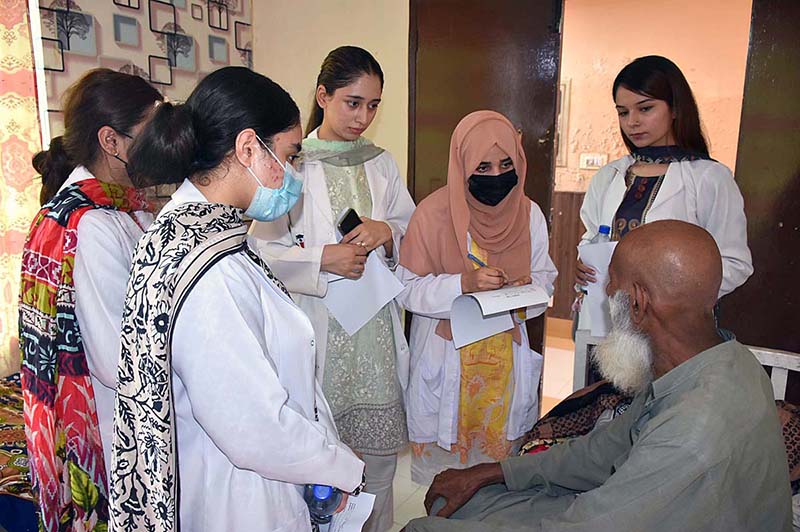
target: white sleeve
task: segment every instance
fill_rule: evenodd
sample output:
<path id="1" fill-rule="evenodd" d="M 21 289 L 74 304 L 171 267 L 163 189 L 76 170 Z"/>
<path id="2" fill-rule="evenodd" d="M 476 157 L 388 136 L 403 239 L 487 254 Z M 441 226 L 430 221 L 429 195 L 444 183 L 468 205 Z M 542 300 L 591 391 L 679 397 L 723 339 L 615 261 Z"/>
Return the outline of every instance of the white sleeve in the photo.
<path id="1" fill-rule="evenodd" d="M 549 238 L 547 225 L 545 217 L 540 208 L 535 202 L 532 202 L 530 217 L 531 257 L 531 273 L 532 283 L 545 288 L 549 295 L 552 295 L 554 291 L 554 281 L 559 273 L 549 255 Z"/>
<path id="2" fill-rule="evenodd" d="M 723 277 L 719 295 L 721 297 L 731 292 L 743 284 L 753 272 L 752 259 L 747 240 L 747 222 L 744 210 L 744 202 L 740 191 L 730 170 L 722 164 L 713 164 L 699 180 L 698 191 L 698 221 L 714 238 L 719 248 L 723 263 Z"/>
<path id="3" fill-rule="evenodd" d="M 279 379 L 264 333 L 278 327 L 276 323 L 264 323 L 264 313 L 271 311 L 262 305 L 258 296 L 259 287 L 243 279 L 234 268 L 221 266 L 231 258 L 227 257 L 214 266 L 200 279 L 187 298 L 177 319 L 173 340 L 173 367 L 184 385 L 194 417 L 215 444 L 237 468 L 253 471 L 265 478 L 298 484 L 311 483 L 331 485 L 346 491 L 352 491 L 360 484 L 364 465 L 325 425 L 308 418 L 292 406 L 293 401 Z M 231 405 L 235 405 L 235 415 L 231 415 Z"/>
<path id="4" fill-rule="evenodd" d="M 386 210 L 387 216 L 384 221 L 391 228 L 393 241 L 393 256 L 390 260 L 385 258 L 385 250 L 381 247 L 380 252 L 389 267 L 393 270 L 399 263 L 399 257 L 401 241 L 407 229 L 411 217 L 415 209 L 414 203 L 404 181 L 399 174 L 399 170 L 393 157 L 389 156 L 387 165 L 386 165 L 388 185 L 386 197 L 389 203 Z"/>
<path id="5" fill-rule="evenodd" d="M 327 292 L 328 273 L 321 271 L 322 254 L 324 246 L 302 247 L 295 242 L 295 238 L 289 224 L 288 216 L 284 216 L 279 219 L 271 222 L 254 222 L 250 230 L 251 237 L 249 241 L 252 247 L 268 264 L 275 274 L 284 284 L 290 292 L 319 297 L 324 297 Z"/>
<path id="6" fill-rule="evenodd" d="M 107 219 L 108 213 L 91 212 L 84 214 L 78 225 L 78 246 L 76 251 L 73 277 L 76 294 L 76 313 L 86 354 L 93 376 L 108 387 L 114 389 L 116 384 L 120 345 L 121 321 L 131 261 L 130 251 L 134 243 L 123 241 L 120 232 L 111 229 Z"/>
<path id="7" fill-rule="evenodd" d="M 419 276 L 401 265 L 397 267 L 396 274 L 406 289 L 395 299 L 403 308 L 413 313 L 436 319 L 450 319 L 450 312 L 453 301 L 462 294 L 461 285 L 461 274 L 447 274 Z"/>

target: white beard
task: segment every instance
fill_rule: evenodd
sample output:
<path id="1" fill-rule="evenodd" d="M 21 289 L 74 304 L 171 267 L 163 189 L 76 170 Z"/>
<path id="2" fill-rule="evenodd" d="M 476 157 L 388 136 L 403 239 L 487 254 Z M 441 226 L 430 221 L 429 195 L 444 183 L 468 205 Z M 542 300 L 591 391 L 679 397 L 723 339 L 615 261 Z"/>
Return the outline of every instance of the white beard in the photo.
<path id="1" fill-rule="evenodd" d="M 592 357 L 603 377 L 611 382 L 620 391 L 630 394 L 635 394 L 645 389 L 653 381 L 653 354 L 648 337 L 634 328 L 630 315 L 630 298 L 628 294 L 620 290 L 615 293 L 610 299 L 610 304 L 612 328 L 607 338 L 597 345 L 592 352 Z"/>

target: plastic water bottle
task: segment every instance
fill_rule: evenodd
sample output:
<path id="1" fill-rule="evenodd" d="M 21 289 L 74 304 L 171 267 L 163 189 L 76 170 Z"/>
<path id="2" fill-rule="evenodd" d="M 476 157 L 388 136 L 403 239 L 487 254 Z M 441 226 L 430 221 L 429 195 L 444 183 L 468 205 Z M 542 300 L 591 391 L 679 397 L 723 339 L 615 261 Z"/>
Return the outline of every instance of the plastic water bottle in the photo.
<path id="1" fill-rule="evenodd" d="M 611 238 L 610 239 L 611 228 L 606 225 L 600 225 L 599 228 L 598 234 L 594 236 L 595 237 L 589 242 L 593 244 L 598 243 L 605 243 L 610 242 Z"/>
<path id="2" fill-rule="evenodd" d="M 304 499 L 308 506 L 312 522 L 316 524 L 326 524 L 330 522 L 335 511 L 338 507 L 342 499 L 342 494 L 340 490 L 326 485 L 307 484 L 304 489 Z"/>

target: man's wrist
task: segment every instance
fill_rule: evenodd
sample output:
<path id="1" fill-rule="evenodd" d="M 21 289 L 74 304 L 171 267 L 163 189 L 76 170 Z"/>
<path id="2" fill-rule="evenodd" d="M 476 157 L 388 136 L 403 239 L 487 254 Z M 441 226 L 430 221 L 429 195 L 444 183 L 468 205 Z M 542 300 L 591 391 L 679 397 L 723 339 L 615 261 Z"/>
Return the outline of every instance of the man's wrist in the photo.
<path id="1" fill-rule="evenodd" d="M 480 469 L 477 476 L 481 487 L 483 487 L 494 484 L 504 483 L 505 479 L 500 462 L 483 464 L 478 467 Z"/>

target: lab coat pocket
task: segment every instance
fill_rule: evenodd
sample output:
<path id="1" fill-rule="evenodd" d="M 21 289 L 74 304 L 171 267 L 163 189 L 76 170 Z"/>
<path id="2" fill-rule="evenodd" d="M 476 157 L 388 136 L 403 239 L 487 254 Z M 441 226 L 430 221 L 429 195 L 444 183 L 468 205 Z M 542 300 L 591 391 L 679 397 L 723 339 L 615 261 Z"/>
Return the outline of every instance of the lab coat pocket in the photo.
<path id="1" fill-rule="evenodd" d="M 522 436 L 533 427 L 539 416 L 539 387 L 543 366 L 543 356 L 527 346 L 527 341 L 514 348 L 514 391 L 509 412 L 507 435 L 507 440 L 514 440 Z"/>
<path id="2" fill-rule="evenodd" d="M 411 351 L 418 356 L 412 356 L 412 367 L 411 371 L 413 384 L 410 398 L 412 410 L 423 415 L 428 415 L 438 413 L 444 378 L 444 365 L 446 350 L 437 343 L 445 343 L 439 336 L 434 335 L 427 338 L 427 342 L 412 342 Z"/>

